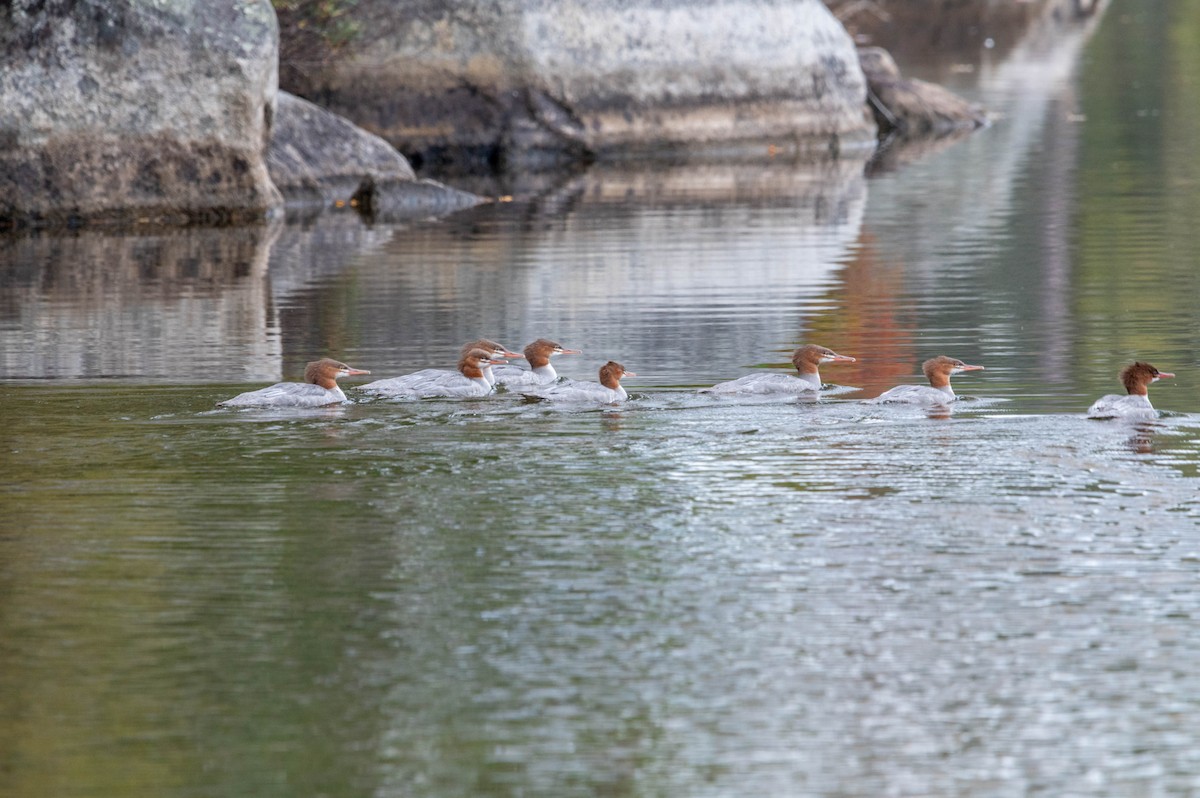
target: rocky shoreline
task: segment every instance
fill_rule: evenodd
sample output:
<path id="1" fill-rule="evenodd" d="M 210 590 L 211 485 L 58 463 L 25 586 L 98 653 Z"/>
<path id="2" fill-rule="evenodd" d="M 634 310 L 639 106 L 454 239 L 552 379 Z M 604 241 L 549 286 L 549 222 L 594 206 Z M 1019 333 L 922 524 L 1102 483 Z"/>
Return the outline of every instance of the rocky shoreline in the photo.
<path id="1" fill-rule="evenodd" d="M 790 162 L 869 157 L 882 121 L 932 111 L 931 122 L 904 123 L 906 135 L 932 134 L 983 123 L 982 113 L 928 83 L 902 81 L 884 53 L 859 54 L 849 33 L 819 0 L 650 0 L 635 6 L 615 0 L 583 4 L 530 0 L 446 4 L 429 0 L 356 2 L 352 43 L 304 71 L 284 53 L 291 88 L 319 104 L 280 90 L 280 31 L 269 0 L 154 0 L 15 1 L 0 7 L 0 47 L 8 54 L 0 78 L 0 230 L 91 225 L 234 224 L 351 205 L 379 219 L 443 213 L 485 201 L 476 195 L 419 178 L 405 152 L 420 165 L 443 161 L 465 168 L 533 171 L 597 161 L 646 160 L 652 162 L 786 157 Z"/>

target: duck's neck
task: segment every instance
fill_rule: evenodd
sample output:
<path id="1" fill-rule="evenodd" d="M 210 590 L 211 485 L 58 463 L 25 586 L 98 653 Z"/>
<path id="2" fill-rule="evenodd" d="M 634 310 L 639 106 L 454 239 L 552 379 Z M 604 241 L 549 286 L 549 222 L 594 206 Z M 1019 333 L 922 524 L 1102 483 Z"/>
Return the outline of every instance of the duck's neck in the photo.
<path id="1" fill-rule="evenodd" d="M 546 382 L 556 381 L 558 378 L 556 371 L 548 359 L 541 363 L 531 363 L 533 374 L 537 375 L 540 380 Z"/>
<path id="2" fill-rule="evenodd" d="M 470 380 L 490 385 L 486 378 L 482 367 L 471 364 L 461 364 L 459 371 L 463 376 Z"/>
<path id="3" fill-rule="evenodd" d="M 810 366 L 809 369 L 803 370 L 798 373 L 797 378 L 812 387 L 813 390 L 821 390 L 822 382 L 816 366 Z"/>
<path id="4" fill-rule="evenodd" d="M 493 372 L 492 366 L 490 364 L 481 370 L 484 379 L 490 386 L 494 386 L 496 382 L 496 379 Z"/>

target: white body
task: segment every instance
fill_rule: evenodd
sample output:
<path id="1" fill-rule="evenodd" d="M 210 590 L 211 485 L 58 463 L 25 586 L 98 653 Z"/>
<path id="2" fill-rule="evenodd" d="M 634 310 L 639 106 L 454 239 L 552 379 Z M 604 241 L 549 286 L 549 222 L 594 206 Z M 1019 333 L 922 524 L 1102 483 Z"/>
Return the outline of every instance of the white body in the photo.
<path id="1" fill-rule="evenodd" d="M 936 388 L 929 386 L 903 385 L 890 389 L 874 399 L 868 401 L 872 403 L 900 403 L 929 406 L 938 405 L 945 405 L 955 401 L 957 397 L 950 387 L 943 388 Z"/>
<path id="2" fill-rule="evenodd" d="M 375 381 L 359 387 L 362 390 L 378 396 L 393 398 L 463 398 L 487 396 L 494 388 L 484 377 L 476 378 L 469 378 L 459 372 L 439 369 L 425 369 L 411 374 Z"/>
<path id="3" fill-rule="evenodd" d="M 1089 418 L 1153 418 L 1158 415 L 1147 396 L 1135 394 L 1128 395 L 1105 395 L 1092 404 L 1087 413 Z"/>
<path id="4" fill-rule="evenodd" d="M 318 407 L 346 402 L 347 398 L 339 387 L 328 389 L 309 383 L 292 383 L 284 382 L 258 390 L 244 393 L 219 403 L 223 407 Z"/>
<path id="5" fill-rule="evenodd" d="M 749 375 L 733 380 L 720 383 L 701 392 L 725 395 L 737 394 L 750 395 L 795 395 L 818 392 L 822 386 L 818 375 L 795 375 L 771 373 Z"/>
<path id="6" fill-rule="evenodd" d="M 537 391 L 530 391 L 529 395 L 552 401 L 600 404 L 611 404 L 621 402 L 628 398 L 626 390 L 621 386 L 614 390 L 598 383 L 570 381 L 551 385 Z"/>
<path id="7" fill-rule="evenodd" d="M 558 376 L 553 366 L 549 364 L 531 369 L 524 369 L 511 365 L 492 368 L 495 383 L 502 384 L 511 390 L 547 385 L 556 381 Z"/>

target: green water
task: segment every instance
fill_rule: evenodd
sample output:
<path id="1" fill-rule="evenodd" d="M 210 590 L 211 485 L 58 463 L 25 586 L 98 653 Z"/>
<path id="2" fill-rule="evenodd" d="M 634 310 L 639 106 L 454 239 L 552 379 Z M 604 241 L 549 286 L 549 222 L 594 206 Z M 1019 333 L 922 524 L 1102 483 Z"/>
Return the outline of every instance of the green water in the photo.
<path id="1" fill-rule="evenodd" d="M 1200 501 L 1195 493 L 1200 428 L 1188 416 L 1143 431 L 1065 416 L 1033 418 L 958 412 L 952 420 L 913 420 L 842 403 L 741 407 L 669 396 L 641 397 L 626 411 L 563 413 L 511 401 L 411 409 L 380 402 L 299 415 L 213 412 L 195 389 L 145 387 L 118 401 L 110 388 L 30 388 L 8 404 L 2 556 L 5 787 L 12 795 L 251 794 L 699 794 L 882 791 L 903 775 L 936 792 L 978 793 L 997 779 L 1050 788 L 1120 754 L 1165 785 L 1190 784 L 1197 642 Z M 1106 790 L 1147 782 L 1123 771 L 1104 776 Z M 1047 745 L 1062 759 L 1041 772 Z"/>
<path id="2" fill-rule="evenodd" d="M 1115 4 L 1091 30 L 945 74 L 999 114 L 995 126 L 909 163 L 796 170 L 773 165 L 593 172 L 552 192 L 435 221 L 368 227 L 347 216 L 265 230 L 29 237 L 0 244 L 0 796 L 274 796 L 1183 795 L 1200 791 L 1200 493 L 1200 417 L 1197 413 L 1197 227 L 1196 5 Z M 366 401 L 317 411 L 217 411 L 215 401 L 300 373 L 305 361 L 328 353 L 383 377 L 450 362 L 461 343 L 484 334 L 514 347 L 545 334 L 586 353 L 557 359 L 560 374 L 587 380 L 611 356 L 638 373 L 624 408 L 555 408 L 507 394 L 463 403 Z M 817 341 L 860 359 L 822 372 L 841 387 L 818 402 L 736 402 L 697 395 L 695 388 L 783 364 L 800 341 Z M 963 401 L 943 416 L 860 403 L 893 384 L 917 381 L 919 360 L 942 351 L 988 368 L 954 379 Z M 1141 425 L 1087 421 L 1082 413 L 1133 357 L 1178 374 L 1150 388 L 1161 419 Z"/>

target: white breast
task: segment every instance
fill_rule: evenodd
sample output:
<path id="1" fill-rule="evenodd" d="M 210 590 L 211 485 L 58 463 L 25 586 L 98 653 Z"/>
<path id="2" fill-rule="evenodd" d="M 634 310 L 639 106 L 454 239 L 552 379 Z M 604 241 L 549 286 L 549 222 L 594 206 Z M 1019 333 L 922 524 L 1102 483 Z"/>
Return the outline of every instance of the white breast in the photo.
<path id="1" fill-rule="evenodd" d="M 870 403 L 897 403 L 921 405 L 942 405 L 950 403 L 956 400 L 956 396 L 951 388 L 942 389 L 925 386 L 905 385 L 892 388 L 874 399 L 866 400 Z"/>
<path id="2" fill-rule="evenodd" d="M 529 370 L 513 366 L 504 366 L 495 368 L 495 373 L 497 382 L 506 386 L 511 389 L 549 384 L 554 382 L 559 378 L 552 365 L 543 366 Z"/>

